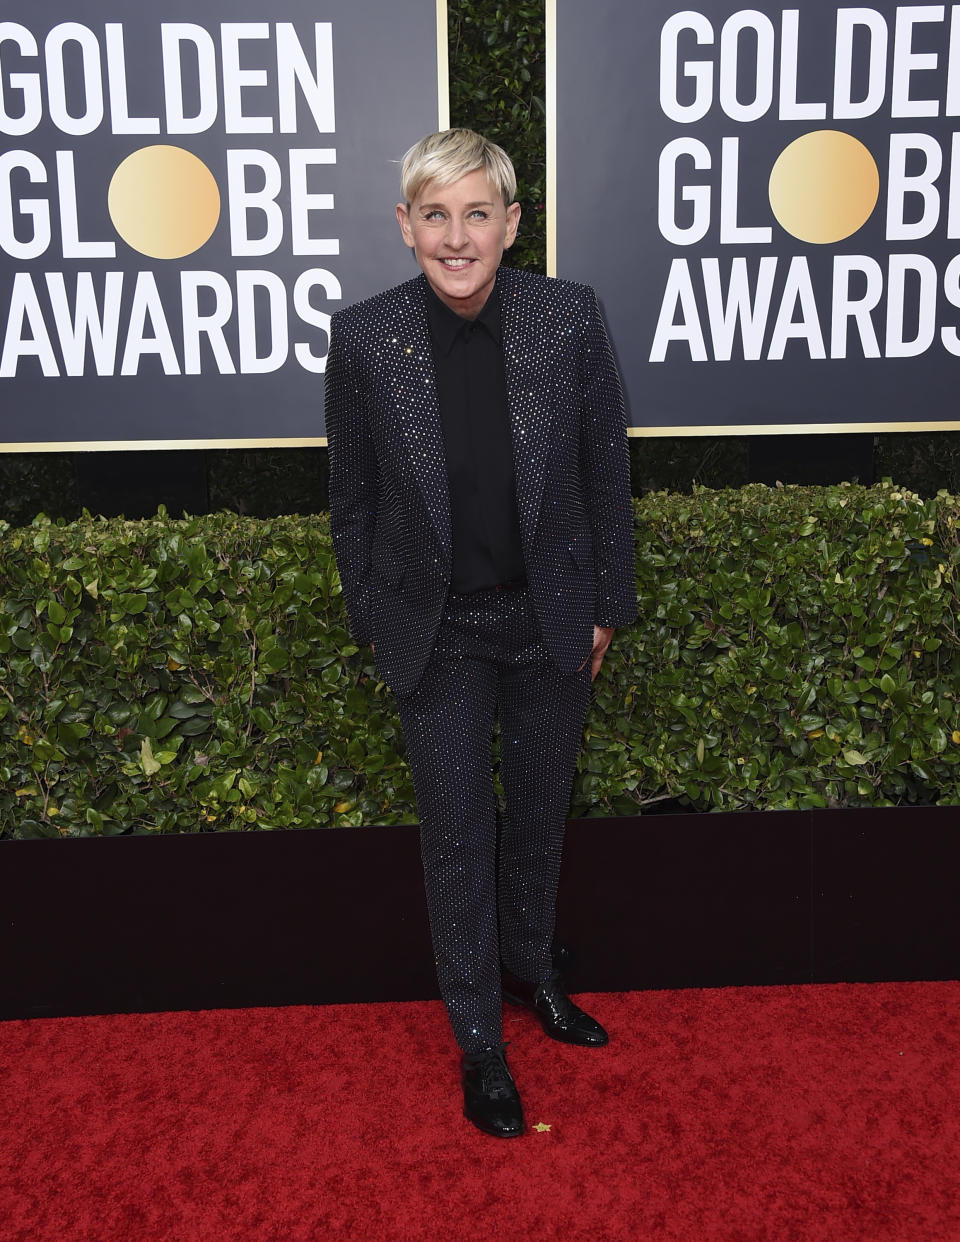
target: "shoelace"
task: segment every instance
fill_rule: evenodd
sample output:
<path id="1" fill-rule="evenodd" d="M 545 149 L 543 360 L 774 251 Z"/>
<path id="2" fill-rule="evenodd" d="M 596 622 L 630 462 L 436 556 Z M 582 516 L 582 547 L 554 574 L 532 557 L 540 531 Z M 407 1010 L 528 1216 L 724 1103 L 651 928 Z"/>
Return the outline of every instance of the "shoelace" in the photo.
<path id="1" fill-rule="evenodd" d="M 470 1054 L 466 1057 L 467 1063 L 476 1068 L 479 1072 L 484 1093 L 494 1098 L 499 1091 L 513 1089 L 513 1080 L 505 1061 L 505 1050 L 509 1041 L 475 1054 Z"/>

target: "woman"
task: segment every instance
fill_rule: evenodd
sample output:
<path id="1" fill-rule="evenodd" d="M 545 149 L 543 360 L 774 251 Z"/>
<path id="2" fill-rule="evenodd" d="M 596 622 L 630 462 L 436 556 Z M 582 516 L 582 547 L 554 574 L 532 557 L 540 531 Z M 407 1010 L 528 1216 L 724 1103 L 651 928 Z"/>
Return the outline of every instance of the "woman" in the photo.
<path id="1" fill-rule="evenodd" d="M 460 1050 L 465 1114 L 479 1129 L 502 1138 L 523 1133 L 522 1105 L 505 1057 L 501 1023 L 502 994 L 533 1009 L 550 1037 L 588 1047 L 607 1043 L 606 1031 L 568 998 L 551 960 L 556 892 L 566 814 L 589 693 L 615 629 L 636 617 L 628 454 L 621 388 L 595 296 L 587 287 L 500 266 L 521 219 L 514 170 L 503 149 L 467 129 L 428 135 L 408 151 L 402 162 L 397 222 L 423 274 L 333 316 L 325 383 L 332 535 L 352 632 L 373 646 L 378 672 L 396 697 L 417 799 L 427 900 L 440 988 Z M 491 748 L 498 713 L 504 809 L 498 840 Z"/>

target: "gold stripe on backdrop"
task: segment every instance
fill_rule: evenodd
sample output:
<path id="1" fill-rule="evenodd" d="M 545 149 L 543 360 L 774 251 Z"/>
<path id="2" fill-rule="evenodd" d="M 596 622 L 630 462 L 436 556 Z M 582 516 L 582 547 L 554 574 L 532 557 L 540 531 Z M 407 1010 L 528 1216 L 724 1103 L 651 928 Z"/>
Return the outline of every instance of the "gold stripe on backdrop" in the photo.
<path id="1" fill-rule="evenodd" d="M 448 45 L 448 23 L 447 0 L 437 0 L 437 54 L 438 76 L 438 132 L 450 128 L 449 60 Z"/>
<path id="2" fill-rule="evenodd" d="M 327 444 L 326 437 L 306 437 L 281 440 L 271 438 L 249 439 L 221 439 L 90 441 L 27 442 L 0 443 L 0 452 L 70 452 L 162 450 L 240 448 L 288 448 L 321 447 Z"/>
<path id="3" fill-rule="evenodd" d="M 546 62 L 545 106 L 546 110 L 546 171 L 547 181 L 546 204 L 547 213 L 546 228 L 546 268 L 548 276 L 557 276 L 556 264 L 557 150 L 557 103 L 556 0 L 546 0 Z"/>
<path id="4" fill-rule="evenodd" d="M 628 435 L 633 438 L 829 434 L 960 431 L 960 420 L 952 422 L 763 424 L 638 427 L 628 427 Z M 8 443 L 0 443 L 0 452 L 59 452 L 161 450 L 238 448 L 242 449 L 326 447 L 327 437 L 306 437 L 281 440 L 267 438 L 238 440 L 226 439 Z"/>
<path id="5" fill-rule="evenodd" d="M 960 430 L 960 421 L 940 422 L 877 423 L 871 422 L 839 423 L 764 424 L 643 427 L 628 427 L 628 436 L 641 438 L 674 437 L 792 435 L 943 431 Z"/>

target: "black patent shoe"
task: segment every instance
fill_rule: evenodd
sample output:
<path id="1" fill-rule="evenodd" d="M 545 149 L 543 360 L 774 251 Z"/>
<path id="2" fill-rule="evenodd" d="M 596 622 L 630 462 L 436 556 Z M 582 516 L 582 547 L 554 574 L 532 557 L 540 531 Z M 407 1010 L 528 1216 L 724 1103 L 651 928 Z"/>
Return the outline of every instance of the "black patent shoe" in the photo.
<path id="1" fill-rule="evenodd" d="M 535 989 L 504 972 L 503 997 L 509 1003 L 529 1008 L 538 1016 L 545 1032 L 556 1040 L 581 1046 L 599 1047 L 608 1044 L 609 1036 L 601 1025 L 572 1001 L 566 993 L 559 973 L 555 968 L 549 979 L 538 985 Z"/>
<path id="2" fill-rule="evenodd" d="M 475 1054 L 464 1053 L 461 1064 L 464 1099 L 464 1115 L 480 1130 L 495 1137 L 506 1138 L 520 1136 L 525 1129 L 521 1101 L 513 1078 L 506 1064 L 505 1053 L 506 1044 L 502 1044 Z"/>

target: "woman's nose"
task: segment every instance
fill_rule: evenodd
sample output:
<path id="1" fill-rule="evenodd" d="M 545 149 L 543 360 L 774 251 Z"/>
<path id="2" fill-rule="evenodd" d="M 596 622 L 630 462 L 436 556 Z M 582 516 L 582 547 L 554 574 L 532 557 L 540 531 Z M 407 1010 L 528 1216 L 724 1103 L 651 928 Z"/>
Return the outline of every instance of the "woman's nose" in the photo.
<path id="1" fill-rule="evenodd" d="M 448 222 L 445 239 L 446 243 L 452 248 L 459 249 L 465 244 L 467 237 L 466 229 L 463 221 L 453 217 Z"/>

